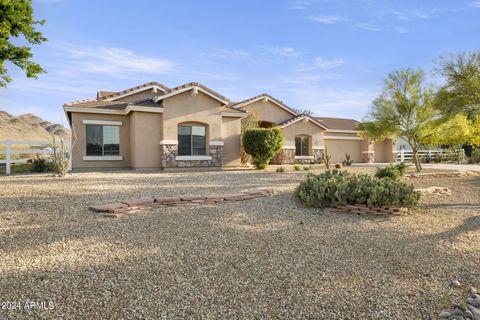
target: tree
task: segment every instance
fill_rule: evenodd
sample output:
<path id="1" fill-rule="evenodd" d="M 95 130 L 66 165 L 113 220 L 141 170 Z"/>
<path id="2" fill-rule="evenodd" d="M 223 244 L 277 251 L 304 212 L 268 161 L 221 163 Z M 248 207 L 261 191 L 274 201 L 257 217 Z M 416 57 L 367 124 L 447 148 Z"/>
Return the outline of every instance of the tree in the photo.
<path id="1" fill-rule="evenodd" d="M 13 79 L 9 76 L 5 63 L 9 61 L 23 70 L 28 78 L 37 78 L 38 74 L 46 72 L 41 66 L 30 59 L 34 56 L 31 52 L 31 48 L 27 46 L 17 46 L 18 39 L 21 35 L 26 40 L 28 44 L 35 45 L 47 41 L 43 34 L 35 29 L 35 25 L 43 25 L 46 20 L 35 20 L 33 16 L 33 12 L 31 0 L 0 0 L 0 87 L 5 87 Z"/>
<path id="2" fill-rule="evenodd" d="M 376 140 L 382 140 L 393 137 L 404 137 L 412 149 L 413 157 L 413 161 L 418 172 L 422 169 L 418 154 L 419 149 L 422 145 L 425 131 L 422 129 L 433 121 L 436 115 L 436 111 L 433 105 L 433 94 L 432 89 L 424 85 L 424 73 L 420 70 L 405 69 L 392 72 L 387 76 L 382 94 L 374 100 L 370 110 L 364 122 L 360 127 L 364 134 Z"/>
<path id="3" fill-rule="evenodd" d="M 280 151 L 283 145 L 283 137 L 281 129 L 277 128 L 271 128 L 267 129 L 259 128 L 251 129 L 246 130 L 243 136 L 243 145 L 246 151 L 252 158 L 253 163 L 257 169 L 265 169 L 268 165 L 269 161 Z"/>
<path id="4" fill-rule="evenodd" d="M 436 96 L 435 101 L 436 106 L 440 109 L 444 117 L 453 117 L 460 113 L 464 114 L 470 119 L 477 117 L 480 110 L 480 52 L 469 52 L 465 53 L 453 54 L 441 58 L 435 69 L 436 72 L 445 78 L 445 84 L 441 86 Z"/>
<path id="5" fill-rule="evenodd" d="M 243 137 L 244 133 L 249 129 L 259 128 L 259 124 L 258 115 L 257 113 L 253 111 L 254 112 L 249 112 L 247 116 L 241 120 L 241 136 Z M 246 153 L 243 144 L 243 139 L 241 139 L 240 153 L 241 157 L 241 163 L 243 164 L 247 163 L 250 159 L 250 157 L 248 153 Z"/>
<path id="6" fill-rule="evenodd" d="M 448 118 L 441 118 L 427 126 L 423 130 L 423 143 L 435 145 L 450 145 L 456 156 L 457 163 L 460 163 L 460 159 L 463 145 L 467 143 L 472 144 L 480 144 L 480 119 L 468 119 L 465 114 L 459 114 Z"/>

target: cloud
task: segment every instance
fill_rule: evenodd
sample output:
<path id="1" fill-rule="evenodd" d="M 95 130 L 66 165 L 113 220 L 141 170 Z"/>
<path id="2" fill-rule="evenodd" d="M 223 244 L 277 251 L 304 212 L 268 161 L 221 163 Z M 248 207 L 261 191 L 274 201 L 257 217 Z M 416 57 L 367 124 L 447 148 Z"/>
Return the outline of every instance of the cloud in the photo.
<path id="1" fill-rule="evenodd" d="M 393 15 L 398 19 L 404 21 L 409 21 L 412 19 L 429 19 L 430 15 L 427 14 L 417 10 L 405 11 L 399 11 L 395 10 L 390 13 Z"/>
<path id="2" fill-rule="evenodd" d="M 472 7 L 476 8 L 480 8 L 480 0 L 472 0 L 474 1 L 470 1 L 469 4 Z"/>
<path id="3" fill-rule="evenodd" d="M 231 49 L 221 48 L 217 48 L 212 52 L 208 54 L 208 57 L 212 58 L 221 59 L 230 59 L 235 60 L 244 59 L 248 57 L 249 56 L 248 52 L 241 50 Z"/>
<path id="4" fill-rule="evenodd" d="M 319 69 L 331 69 L 340 66 L 344 64 L 344 60 L 340 58 L 334 58 L 330 59 L 321 57 L 317 57 L 314 62 L 314 66 Z"/>
<path id="5" fill-rule="evenodd" d="M 275 55 L 287 57 L 296 57 L 300 55 L 300 52 L 291 47 L 272 47 L 274 48 L 270 48 L 270 52 Z"/>
<path id="6" fill-rule="evenodd" d="M 349 22 L 350 20 L 344 17 L 336 16 L 310 16 L 309 19 L 318 23 L 328 25 L 332 25 L 342 23 Z"/>
<path id="7" fill-rule="evenodd" d="M 69 55 L 78 62 L 83 71 L 93 73 L 112 75 L 125 75 L 141 73 L 142 74 L 165 74 L 174 70 L 175 64 L 169 60 L 155 57 L 151 57 L 138 54 L 132 51 L 120 48 L 96 47 L 90 48 L 67 48 L 66 50 Z"/>
<path id="8" fill-rule="evenodd" d="M 396 26 L 395 31 L 402 34 L 407 33 L 410 31 L 407 28 L 403 27 L 397 27 Z"/>

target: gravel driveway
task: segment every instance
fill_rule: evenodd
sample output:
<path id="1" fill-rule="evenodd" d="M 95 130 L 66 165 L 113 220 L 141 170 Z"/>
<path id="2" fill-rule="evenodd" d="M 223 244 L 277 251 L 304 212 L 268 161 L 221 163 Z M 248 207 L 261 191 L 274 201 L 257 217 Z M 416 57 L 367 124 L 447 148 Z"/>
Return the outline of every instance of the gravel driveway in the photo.
<path id="1" fill-rule="evenodd" d="M 480 177 L 448 178 L 421 178 L 411 181 L 417 186 L 444 186 L 452 188 L 452 196 L 433 196 L 422 200 L 420 208 L 408 216 L 384 218 L 332 213 L 327 210 L 303 208 L 293 197 L 292 191 L 306 172 L 277 173 L 248 171 L 177 173 L 142 173 L 125 171 L 104 173 L 81 173 L 63 178 L 38 175 L 0 177 L 0 318 L 111 319 L 207 318 L 214 319 L 238 318 L 385 319 L 431 319 L 454 302 L 459 302 L 471 286 L 480 288 Z M 87 209 L 88 205 L 144 196 L 163 196 L 187 194 L 222 194 L 260 186 L 273 186 L 278 194 L 273 197 L 211 206 L 177 208 L 157 208 L 113 219 L 103 218 Z M 458 289 L 450 284 L 455 278 L 462 284 Z M 372 168 L 351 168 L 364 171 Z"/>

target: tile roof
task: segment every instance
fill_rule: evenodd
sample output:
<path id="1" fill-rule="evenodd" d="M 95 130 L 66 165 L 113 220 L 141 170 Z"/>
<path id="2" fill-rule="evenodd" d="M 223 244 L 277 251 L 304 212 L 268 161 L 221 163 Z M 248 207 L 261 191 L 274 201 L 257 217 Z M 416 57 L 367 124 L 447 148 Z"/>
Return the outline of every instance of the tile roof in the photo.
<path id="1" fill-rule="evenodd" d="M 230 100 L 226 97 L 215 91 L 199 83 L 195 82 L 191 82 L 166 90 L 164 93 L 164 95 L 171 93 L 187 88 L 194 87 L 198 87 L 215 96 L 219 98 L 224 101 L 229 102 Z M 161 98 L 161 95 L 157 97 Z"/>
<path id="2" fill-rule="evenodd" d="M 234 102 L 228 105 L 231 107 L 236 108 L 240 108 L 244 105 L 263 97 L 266 97 L 270 99 L 276 103 L 282 106 L 293 114 L 297 115 L 298 113 L 296 110 L 290 107 L 284 103 L 280 100 L 266 93 L 263 93 L 258 95 L 244 100 L 239 102 Z"/>
<path id="3" fill-rule="evenodd" d="M 112 101 L 96 100 L 90 99 L 86 99 L 88 100 L 80 100 L 67 103 L 64 104 L 64 106 L 71 107 L 93 108 L 110 109 L 121 110 L 126 108 L 129 104 L 128 102 Z"/>
<path id="4" fill-rule="evenodd" d="M 102 100 L 116 97 L 117 96 L 121 95 L 147 87 L 153 86 L 157 86 L 161 88 L 164 92 L 165 91 L 169 90 L 169 88 L 158 82 L 153 81 L 151 82 L 145 83 L 134 87 L 117 92 L 101 91 L 100 90 L 97 94 L 97 98 Z"/>
<path id="5" fill-rule="evenodd" d="M 317 118 L 309 116 L 310 115 L 304 114 L 300 114 L 298 115 L 293 117 L 283 122 L 276 125 L 276 126 L 280 127 L 284 127 L 296 122 L 296 121 L 301 119 L 302 118 L 306 118 L 312 120 L 312 122 L 313 122 L 321 126 L 326 128 L 326 127 L 322 122 L 317 120 Z"/>
<path id="6" fill-rule="evenodd" d="M 329 129 L 334 130 L 358 130 L 357 125 L 361 123 L 360 122 L 356 120 L 352 119 L 338 118 L 326 117 L 315 117 L 318 121 L 324 125 Z"/>

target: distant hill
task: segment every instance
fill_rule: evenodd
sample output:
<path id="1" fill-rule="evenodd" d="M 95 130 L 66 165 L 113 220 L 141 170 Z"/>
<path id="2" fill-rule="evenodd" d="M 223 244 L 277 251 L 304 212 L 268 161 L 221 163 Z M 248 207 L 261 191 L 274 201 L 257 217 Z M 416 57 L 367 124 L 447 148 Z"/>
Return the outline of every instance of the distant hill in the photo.
<path id="1" fill-rule="evenodd" d="M 55 124 L 30 113 L 24 114 L 16 117 L 4 111 L 0 111 L 0 140 L 51 140 L 52 138 L 51 133 L 46 128 L 55 130 L 63 128 L 65 131 L 67 136 L 70 137 L 70 131 L 59 124 Z"/>

